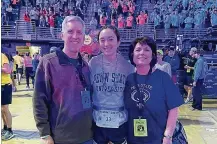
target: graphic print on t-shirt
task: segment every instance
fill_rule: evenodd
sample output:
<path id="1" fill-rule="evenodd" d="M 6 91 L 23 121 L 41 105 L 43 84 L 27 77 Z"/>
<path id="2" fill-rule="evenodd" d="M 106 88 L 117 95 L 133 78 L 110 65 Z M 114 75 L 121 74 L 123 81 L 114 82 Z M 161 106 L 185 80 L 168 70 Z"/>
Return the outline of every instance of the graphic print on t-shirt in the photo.
<path id="1" fill-rule="evenodd" d="M 105 72 L 107 73 L 100 72 L 102 73 L 98 73 L 94 74 L 93 79 L 93 81 L 96 87 L 95 86 L 96 90 L 96 91 L 101 92 L 123 92 L 124 88 L 125 81 L 126 79 L 126 75 L 121 73 L 113 73 Z M 112 85 L 110 84 L 113 83 Z"/>
<path id="2" fill-rule="evenodd" d="M 140 93 L 141 94 L 143 99 L 142 99 L 144 102 L 145 104 L 150 98 L 150 90 L 152 90 L 152 86 L 151 85 L 143 84 L 138 84 L 138 86 Z M 139 102 L 139 98 L 140 98 L 138 91 L 137 93 L 137 88 L 134 86 L 132 86 L 131 89 L 132 90 L 131 95 L 131 99 L 136 102 L 138 103 Z"/>

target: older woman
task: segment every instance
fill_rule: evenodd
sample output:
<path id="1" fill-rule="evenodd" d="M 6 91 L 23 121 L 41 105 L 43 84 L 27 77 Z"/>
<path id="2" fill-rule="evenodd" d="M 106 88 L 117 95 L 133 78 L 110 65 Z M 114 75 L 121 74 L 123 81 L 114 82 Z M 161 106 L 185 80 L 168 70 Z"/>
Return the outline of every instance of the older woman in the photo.
<path id="1" fill-rule="evenodd" d="M 135 66 L 137 70 L 136 73 L 130 74 L 127 78 L 124 92 L 125 100 L 124 99 L 126 109 L 128 112 L 128 143 L 133 144 L 172 144 L 172 138 L 176 124 L 176 122 L 178 115 L 178 107 L 184 103 L 184 101 L 179 91 L 168 74 L 154 67 L 157 61 L 157 56 L 156 45 L 152 38 L 146 37 L 142 38 L 137 38 L 132 44 L 129 51 L 129 55 L 131 63 Z"/>

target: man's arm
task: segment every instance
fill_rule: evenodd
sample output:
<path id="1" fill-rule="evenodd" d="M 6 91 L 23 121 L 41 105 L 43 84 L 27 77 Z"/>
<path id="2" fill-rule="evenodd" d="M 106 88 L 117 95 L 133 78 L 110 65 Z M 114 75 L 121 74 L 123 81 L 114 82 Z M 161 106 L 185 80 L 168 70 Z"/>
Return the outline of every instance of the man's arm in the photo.
<path id="1" fill-rule="evenodd" d="M 199 78 L 201 74 L 203 67 L 203 61 L 201 60 L 199 61 L 198 62 L 195 68 L 194 81 L 194 82 L 198 82 L 197 81 Z"/>
<path id="2" fill-rule="evenodd" d="M 1 70 L 3 73 L 10 74 L 11 72 L 11 68 L 10 67 L 8 58 L 3 54 L 2 55 L 2 66 Z"/>
<path id="3" fill-rule="evenodd" d="M 50 96 L 50 91 L 49 78 L 47 78 L 47 69 L 46 71 L 47 65 L 46 68 L 43 64 L 44 60 L 42 59 L 39 64 L 39 66 L 36 72 L 35 85 L 35 87 L 33 97 L 33 112 L 37 128 L 38 128 L 39 132 L 39 133 L 41 137 L 46 136 L 51 134 L 50 131 L 50 127 L 48 113 L 48 108 Z"/>

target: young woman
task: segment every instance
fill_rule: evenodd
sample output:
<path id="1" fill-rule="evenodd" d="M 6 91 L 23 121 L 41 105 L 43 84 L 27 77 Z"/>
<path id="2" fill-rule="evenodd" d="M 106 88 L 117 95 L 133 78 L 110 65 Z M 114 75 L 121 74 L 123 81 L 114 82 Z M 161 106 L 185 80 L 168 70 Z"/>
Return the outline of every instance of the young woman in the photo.
<path id="1" fill-rule="evenodd" d="M 93 108 L 94 128 L 93 130 L 94 134 L 93 138 L 96 144 L 106 144 L 109 142 L 116 144 L 122 144 L 126 143 L 126 127 L 127 115 L 126 111 L 124 107 L 124 103 L 123 99 L 124 97 L 123 93 L 125 82 L 127 76 L 134 71 L 134 67 L 117 52 L 117 48 L 119 47 L 120 43 L 120 35 L 118 31 L 115 27 L 111 26 L 106 26 L 101 29 L 98 36 L 98 40 L 102 54 L 94 57 L 90 60 L 89 64 L 91 72 L 91 80 L 93 88 L 93 93 L 92 97 L 93 101 Z"/>
<path id="2" fill-rule="evenodd" d="M 178 89 L 173 82 L 169 75 L 162 71 L 154 68 L 157 61 L 157 57 L 156 46 L 154 40 L 148 37 L 144 37 L 142 38 L 137 38 L 132 44 L 129 50 L 129 55 L 131 63 L 135 66 L 137 70 L 136 73 L 130 74 L 127 78 L 124 93 L 124 97 L 125 107 L 128 113 L 128 143 L 133 144 L 172 144 L 172 138 L 174 130 L 176 126 L 176 122 L 178 115 L 178 107 L 184 103 L 183 99 Z"/>

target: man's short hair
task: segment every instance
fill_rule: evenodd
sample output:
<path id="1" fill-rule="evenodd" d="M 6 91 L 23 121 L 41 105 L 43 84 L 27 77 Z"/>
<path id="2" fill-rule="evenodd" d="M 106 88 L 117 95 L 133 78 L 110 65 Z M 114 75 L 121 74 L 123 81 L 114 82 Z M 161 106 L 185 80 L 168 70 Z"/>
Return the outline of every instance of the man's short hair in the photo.
<path id="1" fill-rule="evenodd" d="M 83 33 L 85 33 L 85 24 L 83 20 L 78 16 L 66 16 L 62 23 L 62 32 L 65 32 L 67 25 L 67 23 L 72 21 L 76 21 L 80 22 L 83 26 Z"/>
<path id="2" fill-rule="evenodd" d="M 193 47 L 189 50 L 192 51 L 194 53 L 198 53 L 198 51 L 196 47 Z"/>
<path id="3" fill-rule="evenodd" d="M 174 46 L 170 46 L 169 50 L 171 51 L 175 51 L 175 50 Z"/>

